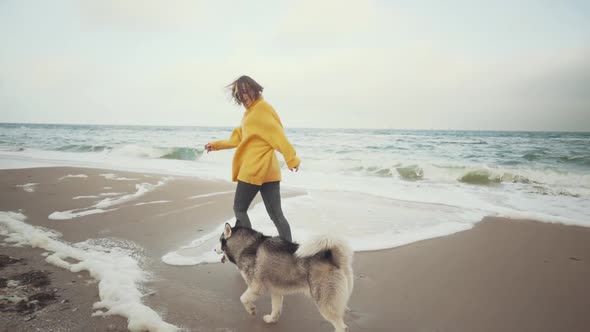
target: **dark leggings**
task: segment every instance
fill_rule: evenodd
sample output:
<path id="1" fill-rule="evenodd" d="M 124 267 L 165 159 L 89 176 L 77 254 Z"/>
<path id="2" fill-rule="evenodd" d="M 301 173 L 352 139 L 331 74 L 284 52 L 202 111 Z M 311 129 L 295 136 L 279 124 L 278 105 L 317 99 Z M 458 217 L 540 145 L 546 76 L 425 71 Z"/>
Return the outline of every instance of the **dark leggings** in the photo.
<path id="1" fill-rule="evenodd" d="M 252 228 L 251 223 L 247 214 L 247 211 L 256 194 L 260 191 L 264 203 L 267 211 L 271 219 L 274 223 L 278 231 L 280 237 L 292 242 L 290 226 L 283 214 L 281 206 L 280 189 L 280 181 L 264 183 L 260 186 L 238 181 L 236 189 L 233 208 L 236 218 L 241 222 L 244 227 Z"/>

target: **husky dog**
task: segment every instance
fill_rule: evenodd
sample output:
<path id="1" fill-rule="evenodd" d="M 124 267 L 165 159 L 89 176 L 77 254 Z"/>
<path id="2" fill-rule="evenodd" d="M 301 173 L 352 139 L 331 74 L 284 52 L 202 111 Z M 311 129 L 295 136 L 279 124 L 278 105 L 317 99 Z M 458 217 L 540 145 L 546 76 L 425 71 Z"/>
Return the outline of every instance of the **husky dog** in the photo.
<path id="1" fill-rule="evenodd" d="M 348 331 L 343 321 L 348 301 L 353 289 L 353 277 L 352 266 L 353 252 L 344 242 L 324 236 L 304 245 L 290 242 L 279 237 L 270 237 L 247 227 L 242 227 L 239 220 L 233 228 L 227 222 L 220 237 L 220 245 L 214 250 L 219 254 L 223 254 L 222 263 L 227 259 L 237 266 L 248 287 L 240 298 L 247 312 L 252 315 L 256 315 L 256 308 L 253 302 L 266 291 L 271 292 L 272 312 L 262 318 L 267 323 L 277 323 L 282 310 L 283 295 L 302 293 L 313 298 L 322 316 L 332 324 L 337 332 Z"/>

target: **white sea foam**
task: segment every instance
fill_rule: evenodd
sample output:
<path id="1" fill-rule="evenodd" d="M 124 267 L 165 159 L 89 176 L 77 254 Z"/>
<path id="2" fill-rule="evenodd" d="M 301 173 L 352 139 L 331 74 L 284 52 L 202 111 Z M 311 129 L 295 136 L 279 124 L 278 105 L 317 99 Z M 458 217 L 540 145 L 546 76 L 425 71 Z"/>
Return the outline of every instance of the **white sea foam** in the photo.
<path id="1" fill-rule="evenodd" d="M 58 181 L 60 181 L 69 178 L 88 178 L 88 175 L 84 174 L 77 174 L 75 175 L 67 175 L 59 178 Z"/>
<path id="2" fill-rule="evenodd" d="M 215 253 L 211 247 L 211 250 L 207 250 L 200 252 L 192 254 L 187 250 L 180 250 L 180 252 L 175 251 L 168 253 L 162 257 L 162 261 L 167 264 L 172 265 L 182 266 L 193 265 L 206 264 L 217 263 L 221 261 L 221 256 Z"/>
<path id="3" fill-rule="evenodd" d="M 98 280 L 98 286 L 100 301 L 94 303 L 93 308 L 102 315 L 120 315 L 128 319 L 128 329 L 134 332 L 147 331 L 158 331 L 163 332 L 178 331 L 177 327 L 164 321 L 154 310 L 143 304 L 141 300 L 143 295 L 138 286 L 147 280 L 147 274 L 140 269 L 139 265 L 132 253 L 118 247 L 106 248 L 93 244 L 89 241 L 72 245 L 58 239 L 57 234 L 30 225 L 25 222 L 26 217 L 20 213 L 0 211 L 0 224 L 4 225 L 7 238 L 3 241 L 16 245 L 25 245 L 46 250 L 52 253 L 46 258 L 47 262 L 75 273 L 82 271 L 88 271 L 93 279 Z M 65 260 L 74 260 L 78 263 L 71 263 Z"/>
<path id="4" fill-rule="evenodd" d="M 389 197 L 384 193 L 378 196 L 356 192 L 325 190 L 309 190 L 307 195 L 283 199 L 283 210 L 290 224 L 294 241 L 300 242 L 321 234 L 334 234 L 349 241 L 354 251 L 376 250 L 395 247 L 427 239 L 444 236 L 469 229 L 486 215 L 493 215 L 518 218 L 530 218 L 535 220 L 590 227 L 590 220 L 583 218 L 585 212 L 583 204 L 576 210 L 569 206 L 558 207 L 562 201 L 557 197 L 546 197 L 544 213 L 537 205 L 537 200 L 523 198 L 519 201 L 503 201 L 500 192 L 493 203 L 482 201 L 490 197 L 484 194 L 482 198 L 467 195 L 459 188 L 452 190 L 441 188 L 440 194 L 434 192 L 431 198 L 421 196 L 431 202 L 425 203 Z M 165 263 L 173 265 L 189 265 L 219 262 L 220 257 L 213 254 L 213 250 L 222 231 L 222 224 L 215 229 L 198 237 L 192 242 L 164 255 L 162 259 Z M 254 228 L 268 235 L 278 235 L 276 228 L 268 215 L 262 202 L 251 208 L 248 213 Z M 559 208 L 570 209 L 569 213 L 573 218 L 562 217 L 549 213 Z M 406 197 L 412 197 L 412 186 L 399 190 L 406 190 Z M 448 201 L 461 203 L 457 205 L 447 204 Z M 235 219 L 231 218 L 228 222 L 233 225 Z"/>
<path id="5" fill-rule="evenodd" d="M 103 196 L 116 196 L 126 194 L 126 193 L 109 192 L 105 193 L 101 193 L 98 195 Z"/>
<path id="6" fill-rule="evenodd" d="M 214 247 L 217 242 L 225 224 L 222 224 L 214 230 L 194 240 L 189 244 L 182 247 L 176 251 L 170 252 L 161 257 L 163 262 L 170 265 L 193 265 L 220 262 L 221 256 L 214 252 Z"/>
<path id="7" fill-rule="evenodd" d="M 152 204 L 156 204 L 167 203 L 171 201 L 165 200 L 160 200 L 158 201 L 144 202 L 135 204 L 135 206 L 138 206 Z"/>
<path id="8" fill-rule="evenodd" d="M 303 160 L 301 171 L 297 173 L 288 172 L 279 154 L 283 170 L 282 193 L 292 189 L 307 191 L 321 204 L 326 201 L 320 198 L 334 192 L 351 192 L 347 197 L 339 197 L 339 204 L 346 209 L 353 207 L 361 211 L 372 205 L 357 197 L 377 197 L 384 200 L 412 202 L 430 211 L 430 218 L 450 230 L 454 229 L 452 222 L 476 222 L 480 215 L 499 215 L 511 217 L 531 217 L 540 221 L 587 226 L 590 219 L 590 151 L 586 142 L 590 139 L 587 134 L 557 133 L 450 132 L 430 131 L 325 130 L 288 129 L 289 138 L 297 145 L 297 153 Z M 108 127 L 100 128 L 106 135 L 90 137 L 84 129 L 76 132 L 91 145 L 109 147 L 98 152 L 68 152 L 43 149 L 46 139 L 41 139 L 43 144 L 36 144 L 29 139 L 22 143 L 24 150 L 0 151 L 0 168 L 16 168 L 48 166 L 92 167 L 102 169 L 112 169 L 111 173 L 127 171 L 199 177 L 203 179 L 228 180 L 231 173 L 233 151 L 225 150 L 202 154 L 195 160 L 161 159 L 152 147 L 175 147 L 190 146 L 195 142 L 228 137 L 231 132 L 230 128 L 191 128 L 174 130 L 174 135 L 160 128 L 134 128 L 123 133 Z M 478 213 L 474 217 L 451 220 L 439 219 L 439 212 L 444 217 L 446 207 Z M 54 137 L 60 146 L 68 144 L 66 137 L 76 127 L 65 127 L 57 136 L 54 128 L 38 130 L 46 131 L 45 137 Z M 293 226 L 296 237 L 304 228 L 298 226 L 299 218 L 289 211 L 286 215 Z M 414 228 L 392 225 L 410 238 Z M 384 248 L 396 244 L 386 238 L 372 243 L 382 243 Z M 383 223 L 375 224 L 387 229 L 387 214 L 382 213 Z M 191 199 L 207 198 L 217 193 L 195 195 Z M 17 129 L 12 136 L 17 141 L 22 134 Z M 292 199 L 285 199 L 284 209 L 288 209 Z M 138 142 L 136 146 L 125 146 L 129 141 Z M 392 208 L 390 214 L 399 214 L 398 208 Z M 302 224 L 307 228 L 315 228 L 316 224 Z M 360 233 L 359 241 L 370 235 Z M 174 214 L 178 211 L 162 211 L 163 214 Z M 406 242 L 401 236 L 398 243 Z M 446 234 L 441 229 L 436 234 Z M 107 142 L 101 137 L 110 137 Z"/>
<path id="9" fill-rule="evenodd" d="M 137 191 L 135 193 L 129 194 L 114 198 L 106 198 L 96 204 L 96 208 L 106 208 L 112 206 L 117 205 L 136 199 L 141 196 L 151 191 L 165 183 L 165 181 L 159 181 L 157 184 L 153 185 L 149 183 L 136 184 L 135 186 Z"/>
<path id="10" fill-rule="evenodd" d="M 16 187 L 21 188 L 26 192 L 34 192 L 36 187 L 39 184 L 37 183 L 26 183 L 28 184 L 20 185 L 16 185 Z"/>
<path id="11" fill-rule="evenodd" d="M 71 199 L 75 200 L 82 199 L 99 198 L 99 196 L 91 195 L 87 195 L 89 196 L 76 196 Z"/>
<path id="12" fill-rule="evenodd" d="M 75 209 L 77 210 L 61 211 L 56 211 L 50 214 L 47 218 L 54 220 L 67 220 L 76 218 L 90 215 L 103 213 L 115 210 L 116 209 Z"/>
<path id="13" fill-rule="evenodd" d="M 311 191 L 306 195 L 283 199 L 283 210 L 290 223 L 294 241 L 300 242 L 321 234 L 332 234 L 347 240 L 355 251 L 362 251 L 396 247 L 417 241 L 447 235 L 469 229 L 489 212 L 481 210 L 412 202 L 342 191 Z M 197 238 L 189 244 L 165 255 L 161 258 L 165 263 L 173 265 L 186 265 L 219 262 L 221 257 L 211 254 L 222 231 L 223 224 L 210 232 Z M 275 225 L 270 219 L 263 204 L 259 203 L 249 210 L 249 216 L 254 228 L 268 235 L 278 235 Z M 226 221 L 233 225 L 234 219 Z"/>
<path id="14" fill-rule="evenodd" d="M 139 179 L 133 178 L 128 178 L 122 177 L 112 173 L 104 173 L 106 174 L 101 174 L 99 175 L 105 178 L 105 179 L 123 181 L 132 181 L 137 180 Z"/>
<path id="15" fill-rule="evenodd" d="M 54 220 L 66 220 L 89 215 L 103 213 L 115 210 L 117 209 L 107 209 L 110 207 L 122 204 L 136 199 L 162 185 L 168 180 L 164 179 L 156 184 L 144 183 L 136 184 L 136 193 L 129 194 L 114 198 L 106 198 L 89 207 L 76 209 L 65 211 L 56 211 L 50 214 L 47 218 Z"/>

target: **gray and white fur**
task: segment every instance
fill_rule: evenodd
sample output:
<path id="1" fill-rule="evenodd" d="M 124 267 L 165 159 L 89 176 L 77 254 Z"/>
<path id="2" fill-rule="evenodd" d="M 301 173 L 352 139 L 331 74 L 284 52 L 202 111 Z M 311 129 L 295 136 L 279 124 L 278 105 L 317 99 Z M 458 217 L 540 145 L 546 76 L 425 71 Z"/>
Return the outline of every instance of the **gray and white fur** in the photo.
<path id="1" fill-rule="evenodd" d="M 226 223 L 216 252 L 223 255 L 222 262 L 227 259 L 236 265 L 249 288 L 239 297 L 247 312 L 252 315 L 256 315 L 256 308 L 253 302 L 266 291 L 271 293 L 272 312 L 262 318 L 267 323 L 277 323 L 281 313 L 284 295 L 303 293 L 314 300 L 322 316 L 332 324 L 337 332 L 348 331 L 343 319 L 347 308 L 347 304 L 353 289 L 353 275 L 352 268 L 353 252 L 345 242 L 329 236 L 323 236 L 302 245 L 288 241 L 279 237 L 270 237 L 247 227 L 241 227 L 239 219 L 234 227 Z"/>

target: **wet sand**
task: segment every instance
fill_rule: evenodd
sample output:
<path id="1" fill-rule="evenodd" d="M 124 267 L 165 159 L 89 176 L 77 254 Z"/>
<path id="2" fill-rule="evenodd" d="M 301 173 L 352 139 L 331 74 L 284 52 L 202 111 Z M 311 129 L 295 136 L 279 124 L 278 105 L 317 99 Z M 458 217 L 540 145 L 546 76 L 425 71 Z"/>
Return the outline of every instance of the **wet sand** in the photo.
<path id="1" fill-rule="evenodd" d="M 488 217 L 470 230 L 393 249 L 356 253 L 354 266 L 355 289 L 349 304 L 351 311 L 344 320 L 352 331 L 590 331 L 590 228 Z M 151 280 L 143 285 L 150 295 L 144 296 L 144 303 L 158 312 L 166 322 L 195 331 L 332 331 L 331 325 L 323 320 L 312 301 L 301 296 L 286 297 L 283 314 L 277 325 L 266 325 L 261 316 L 270 310 L 270 298 L 264 295 L 257 301 L 258 317 L 247 316 L 238 298 L 246 287 L 235 266 L 229 263 L 194 266 L 171 266 L 160 261 L 161 256 L 231 218 L 234 183 L 86 168 L 51 167 L 0 171 L 0 211 L 20 211 L 27 216 L 27 223 L 56 230 L 63 234 L 63 240 L 73 243 L 92 238 L 115 238 L 131 241 L 140 247 L 145 258 L 143 268 L 152 274 Z M 127 320 L 121 316 L 91 317 L 93 303 L 99 300 L 96 286 L 86 273 L 73 273 L 46 263 L 40 249 L 0 247 L 0 253 L 24 260 L 0 268 L 0 278 L 7 278 L 24 271 L 47 270 L 57 299 L 34 312 L 25 315 L 12 311 L 0 311 L 0 331 L 36 331 L 42 325 L 53 331 L 125 331 Z M 137 183 L 157 183 L 167 177 L 165 184 L 136 199 L 114 206 L 115 210 L 68 220 L 49 220 L 50 213 L 91 206 L 98 198 L 72 199 L 77 196 L 95 196 L 101 193 L 133 193 Z M 113 180 L 99 174 L 112 173 L 131 180 Z M 29 193 L 18 185 L 37 183 Z M 88 178 L 61 178 L 84 173 Z M 13 291 L 8 287 L 0 288 L 0 295 Z M 221 194 L 189 198 L 214 192 Z"/>

